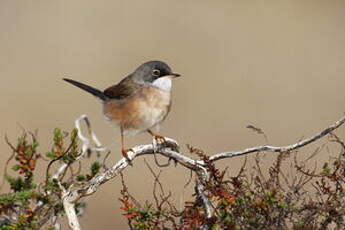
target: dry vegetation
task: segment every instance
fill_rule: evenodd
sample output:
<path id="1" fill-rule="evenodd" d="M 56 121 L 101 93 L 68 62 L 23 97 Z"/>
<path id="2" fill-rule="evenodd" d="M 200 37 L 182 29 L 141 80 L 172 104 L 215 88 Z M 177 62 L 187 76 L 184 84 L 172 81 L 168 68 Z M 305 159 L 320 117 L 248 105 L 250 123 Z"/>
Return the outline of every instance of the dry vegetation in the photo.
<path id="1" fill-rule="evenodd" d="M 280 153 L 267 172 L 262 169 L 263 162 L 261 158 L 261 152 L 255 155 L 255 168 L 248 168 L 245 162 L 236 176 L 227 178 L 226 170 L 219 170 L 215 166 L 202 151 L 194 148 L 189 148 L 191 153 L 195 154 L 206 162 L 211 176 L 205 184 L 205 193 L 215 210 L 215 215 L 211 218 L 207 218 L 202 201 L 195 188 L 195 199 L 191 201 L 186 201 L 184 210 L 178 211 L 169 200 L 171 194 L 164 191 L 159 180 L 159 176 L 150 169 L 155 178 L 154 203 L 142 205 L 130 194 L 126 185 L 123 180 L 122 198 L 120 200 L 123 204 L 122 209 L 131 229 L 230 229 L 294 229 L 298 230 L 337 229 L 344 229 L 345 205 L 345 144 L 334 134 L 330 134 L 332 141 L 338 143 L 341 149 L 337 156 L 329 162 L 325 162 L 321 170 L 306 168 L 307 163 L 317 159 L 318 154 L 322 154 L 319 148 L 306 160 L 302 162 L 297 161 L 297 152 L 290 152 Z M 285 172 L 287 167 L 293 174 Z"/>
<path id="2" fill-rule="evenodd" d="M 294 229 L 298 230 L 335 229 L 344 229 L 345 205 L 345 142 L 329 129 L 318 138 L 328 137 L 326 145 L 330 143 L 339 146 L 335 152 L 330 153 L 326 147 L 318 147 L 305 161 L 297 157 L 299 150 L 280 151 L 276 153 L 268 152 L 276 158 L 268 170 L 263 169 L 262 151 L 258 151 L 249 157 L 255 161 L 255 167 L 249 167 L 246 160 L 237 175 L 228 176 L 227 169 L 217 169 L 214 160 L 201 150 L 188 146 L 192 158 L 207 171 L 208 176 L 202 176 L 198 169 L 180 159 L 170 155 L 177 163 L 189 168 L 192 173 L 189 183 L 196 188 L 192 201 L 185 201 L 184 210 L 178 210 L 171 199 L 171 193 L 165 190 L 160 180 L 160 172 L 156 173 L 149 164 L 145 162 L 154 179 L 153 186 L 152 202 L 139 203 L 126 185 L 125 175 L 118 171 L 122 181 L 122 189 L 119 201 L 123 215 L 128 221 L 129 229 L 144 229 L 160 230 L 177 229 Z M 43 154 L 38 149 L 39 144 L 36 133 L 24 132 L 15 145 L 6 139 L 12 153 L 6 164 L 4 180 L 9 184 L 10 192 L 0 194 L 0 230 L 11 230 L 60 229 L 59 220 L 66 215 L 67 206 L 64 199 L 70 191 L 78 193 L 80 197 L 72 202 L 77 216 L 81 216 L 87 204 L 82 201 L 82 197 L 90 194 L 86 192 L 89 186 L 112 169 L 104 165 L 106 159 L 92 163 L 88 173 L 81 173 L 81 161 L 81 156 L 96 158 L 101 156 L 92 155 L 90 149 L 80 146 L 77 129 L 67 133 L 55 128 L 51 149 Z M 311 163 L 317 161 L 320 154 L 333 155 L 327 162 L 317 162 L 323 166 L 310 168 Z M 43 177 L 36 172 L 36 161 L 46 161 L 46 175 Z M 163 154 L 166 146 L 162 146 L 157 153 Z M 114 177 L 115 174 L 102 181 L 100 184 Z M 72 224 L 71 228 L 78 229 L 79 227 Z M 120 165 L 124 166 L 125 159 Z"/>

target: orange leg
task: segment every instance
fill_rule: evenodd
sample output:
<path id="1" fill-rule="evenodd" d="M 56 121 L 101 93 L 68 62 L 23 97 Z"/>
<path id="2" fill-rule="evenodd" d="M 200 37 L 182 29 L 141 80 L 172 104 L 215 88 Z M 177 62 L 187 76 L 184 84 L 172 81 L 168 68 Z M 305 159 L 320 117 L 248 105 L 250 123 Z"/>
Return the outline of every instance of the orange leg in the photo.
<path id="1" fill-rule="evenodd" d="M 179 152 L 179 147 L 176 142 L 174 145 L 173 143 L 169 143 L 169 146 L 168 145 L 168 143 L 167 143 L 165 138 L 162 136 L 155 133 L 149 129 L 147 131 L 154 139 L 155 137 L 156 142 L 159 144 L 164 146 L 165 147 L 169 147 L 172 148 L 174 151 Z"/>
<path id="2" fill-rule="evenodd" d="M 132 150 L 130 149 L 125 149 L 124 146 L 124 138 L 122 125 L 120 129 L 121 135 L 121 149 L 123 157 L 125 157 L 129 163 L 131 165 L 132 165 L 131 161 L 128 157 L 128 152 Z"/>
<path id="3" fill-rule="evenodd" d="M 155 133 L 149 129 L 147 131 L 150 135 L 156 139 L 157 143 L 162 144 L 166 142 L 165 138 L 164 137 L 159 135 Z"/>

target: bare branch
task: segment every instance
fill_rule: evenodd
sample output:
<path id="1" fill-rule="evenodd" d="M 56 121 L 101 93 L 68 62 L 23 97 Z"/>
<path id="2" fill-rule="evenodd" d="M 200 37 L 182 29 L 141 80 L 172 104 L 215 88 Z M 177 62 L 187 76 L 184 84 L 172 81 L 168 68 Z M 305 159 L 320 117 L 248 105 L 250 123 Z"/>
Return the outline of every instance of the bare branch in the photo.
<path id="1" fill-rule="evenodd" d="M 203 203 L 207 218 L 211 218 L 213 216 L 214 210 L 214 209 L 211 203 L 205 195 L 204 192 L 204 187 L 201 182 L 196 184 L 196 189 L 195 189 L 198 196 L 201 199 L 202 203 Z"/>
<path id="2" fill-rule="evenodd" d="M 203 183 L 209 179 L 209 173 L 206 168 L 206 163 L 202 160 L 195 160 L 179 152 L 173 151 L 176 149 L 177 143 L 175 140 L 165 137 L 166 142 L 163 144 L 152 143 L 154 144 L 141 145 L 133 147 L 129 153 L 128 151 L 128 158 L 132 163 L 137 157 L 150 154 L 158 154 L 173 160 L 183 166 L 196 172 L 199 179 L 199 182 L 197 186 L 197 192 L 203 203 L 207 218 L 212 218 L 214 211 L 210 202 L 204 193 Z M 63 191 L 63 203 L 71 228 L 75 230 L 80 229 L 79 223 L 77 221 L 75 211 L 71 211 L 74 207 L 74 203 L 78 201 L 81 198 L 92 194 L 97 191 L 98 187 L 121 173 L 129 164 L 128 160 L 122 157 L 118 162 L 101 173 L 92 178 L 91 180 L 81 186 L 74 186 L 73 184 L 67 189 Z M 249 148 L 239 151 L 227 152 L 219 153 L 209 157 L 209 162 L 212 162 L 223 159 L 251 153 L 255 152 L 268 151 L 281 153 L 291 151 L 307 145 L 319 139 L 333 131 L 342 125 L 345 121 L 345 116 L 332 125 L 315 135 L 291 145 L 279 147 L 266 145 Z M 101 145 L 96 136 L 91 130 L 90 123 L 85 114 L 78 119 L 76 121 L 76 127 L 78 130 L 78 135 L 82 142 L 82 154 L 79 156 L 84 156 L 86 152 L 94 150 L 99 151 L 103 151 L 106 149 L 100 148 Z M 80 120 L 85 120 L 94 143 L 96 143 L 96 148 L 91 148 L 89 139 L 82 135 L 80 124 Z M 63 164 L 60 169 L 61 171 L 65 170 Z"/>
<path id="3" fill-rule="evenodd" d="M 345 121 L 345 116 L 343 116 L 343 117 L 332 125 L 313 136 L 309 138 L 303 140 L 291 145 L 278 147 L 274 146 L 271 146 L 267 145 L 254 147 L 239 151 L 225 152 L 216 154 L 210 157 L 211 162 L 212 161 L 216 161 L 224 158 L 228 158 L 255 152 L 264 151 L 278 152 L 278 153 L 290 151 L 300 148 L 313 142 L 330 133 L 342 125 Z"/>
<path id="4" fill-rule="evenodd" d="M 75 208 L 75 204 L 70 202 L 66 199 L 65 199 L 68 194 L 68 192 L 59 182 L 59 186 L 62 191 L 62 199 L 65 212 L 68 219 L 69 225 L 71 229 L 76 230 L 81 230 L 81 227 L 79 223 Z"/>

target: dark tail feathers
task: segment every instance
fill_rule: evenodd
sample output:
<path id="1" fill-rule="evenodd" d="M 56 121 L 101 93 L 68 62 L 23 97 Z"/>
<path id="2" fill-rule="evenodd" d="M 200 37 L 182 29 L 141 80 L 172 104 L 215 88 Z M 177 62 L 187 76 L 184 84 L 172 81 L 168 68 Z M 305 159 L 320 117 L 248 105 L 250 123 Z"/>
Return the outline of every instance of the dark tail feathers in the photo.
<path id="1" fill-rule="evenodd" d="M 107 100 L 108 98 L 103 92 L 97 89 L 82 83 L 75 81 L 71 79 L 65 78 L 63 78 L 63 80 L 77 87 L 86 91 L 95 96 L 99 98 L 103 101 Z"/>

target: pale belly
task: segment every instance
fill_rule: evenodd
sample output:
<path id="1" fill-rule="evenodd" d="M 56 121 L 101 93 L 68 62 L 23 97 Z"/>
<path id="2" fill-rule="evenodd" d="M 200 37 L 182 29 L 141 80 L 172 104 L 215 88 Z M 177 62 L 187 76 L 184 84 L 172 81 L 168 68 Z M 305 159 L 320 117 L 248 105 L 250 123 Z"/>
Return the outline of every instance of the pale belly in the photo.
<path id="1" fill-rule="evenodd" d="M 104 104 L 103 111 L 106 119 L 116 126 L 122 127 L 124 135 L 134 135 L 141 132 L 145 131 L 154 127 L 163 121 L 166 117 L 169 112 L 171 103 L 171 98 L 170 91 L 166 91 L 162 90 L 152 87 L 145 87 L 142 91 L 137 93 L 130 98 L 128 98 L 121 100 L 112 100 Z"/>

